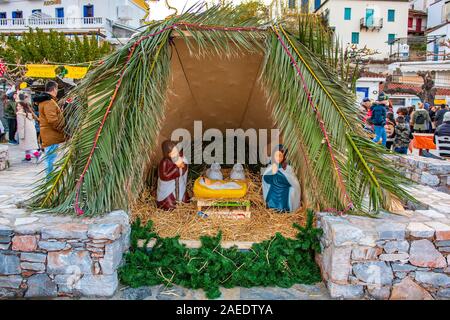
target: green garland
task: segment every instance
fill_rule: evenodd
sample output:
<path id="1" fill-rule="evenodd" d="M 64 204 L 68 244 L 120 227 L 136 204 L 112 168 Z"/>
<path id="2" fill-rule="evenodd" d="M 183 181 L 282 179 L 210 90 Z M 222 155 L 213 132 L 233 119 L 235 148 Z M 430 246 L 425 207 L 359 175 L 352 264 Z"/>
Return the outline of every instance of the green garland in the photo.
<path id="1" fill-rule="evenodd" d="M 277 233 L 271 240 L 255 243 L 249 251 L 241 251 L 235 247 L 227 249 L 220 247 L 221 233 L 214 237 L 200 237 L 202 246 L 198 249 L 187 248 L 179 242 L 179 237 L 169 238 L 161 238 L 152 231 L 152 221 L 143 227 L 138 219 L 132 226 L 131 243 L 131 251 L 125 255 L 125 263 L 119 270 L 119 276 L 122 283 L 132 287 L 148 286 L 161 284 L 170 285 L 175 284 L 188 288 L 196 289 L 203 288 L 208 298 L 213 299 L 221 296 L 219 287 L 231 288 L 237 286 L 246 287 L 265 286 L 277 286 L 287 288 L 296 283 L 312 284 L 321 280 L 320 271 L 314 260 L 314 252 L 320 252 L 319 238 L 323 230 L 313 227 L 313 212 L 308 209 L 306 226 L 293 225 L 300 231 L 295 239 L 288 239 Z M 154 246 L 150 251 L 146 247 L 151 239 L 157 239 Z M 144 247 L 138 247 L 138 239 L 145 239 Z"/>

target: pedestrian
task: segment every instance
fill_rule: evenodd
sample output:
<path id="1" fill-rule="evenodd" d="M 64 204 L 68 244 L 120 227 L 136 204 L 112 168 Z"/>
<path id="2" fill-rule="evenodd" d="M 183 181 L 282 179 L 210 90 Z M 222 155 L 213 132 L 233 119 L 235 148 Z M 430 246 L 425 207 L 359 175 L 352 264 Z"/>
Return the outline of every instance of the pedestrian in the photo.
<path id="1" fill-rule="evenodd" d="M 402 116 L 398 116 L 396 120 L 395 134 L 393 146 L 394 148 L 394 152 L 402 154 L 407 154 L 409 145 L 411 141 L 412 137 L 413 138 L 410 130 L 408 127 L 404 117 Z"/>
<path id="2" fill-rule="evenodd" d="M 425 107 L 423 103 L 419 102 L 418 105 L 418 110 L 416 110 L 413 114 L 411 118 L 411 128 L 413 128 L 413 132 L 422 133 L 428 133 L 429 131 L 429 125 L 431 121 L 428 111 L 423 108 Z"/>
<path id="3" fill-rule="evenodd" d="M 436 128 L 442 124 L 444 116 L 448 111 L 445 104 L 441 104 L 440 109 L 436 112 L 435 119 L 435 126 Z"/>
<path id="4" fill-rule="evenodd" d="M 388 103 L 388 96 L 382 92 L 381 92 L 378 97 L 377 101 L 373 103 L 371 108 L 372 114 L 370 120 L 374 127 L 375 135 L 376 135 L 372 142 L 379 143 L 381 139 L 382 146 L 386 146 L 386 139 L 387 139 L 385 127 L 386 121 L 386 110 Z"/>
<path id="5" fill-rule="evenodd" d="M 361 103 L 359 111 L 360 111 L 360 118 L 364 124 L 368 121 L 366 120 L 369 119 L 371 115 L 371 110 L 370 110 L 372 103 L 370 99 L 368 98 L 364 98 Z"/>
<path id="6" fill-rule="evenodd" d="M 446 112 L 444 116 L 442 124 L 438 127 L 436 129 L 434 135 L 434 140 L 435 144 L 437 142 L 436 137 L 440 137 L 445 136 L 450 138 L 450 112 Z M 441 158 L 442 156 L 447 157 L 448 153 L 450 153 L 450 148 L 442 146 L 439 146 L 439 150 L 444 151 L 448 151 L 446 152 L 440 153 Z"/>
<path id="7" fill-rule="evenodd" d="M 386 119 L 386 123 L 385 128 L 387 137 L 386 142 L 386 148 L 390 151 L 394 142 L 395 130 L 395 121 L 394 114 L 388 111 Z"/>
<path id="8" fill-rule="evenodd" d="M 4 116 L 7 121 L 8 127 L 9 143 L 15 145 L 19 144 L 15 138 L 17 129 L 16 108 L 16 103 L 15 101 L 17 97 L 17 92 L 13 92 L 8 96 L 8 100 L 5 108 L 4 109 Z"/>
<path id="9" fill-rule="evenodd" d="M 33 155 L 38 162 L 40 155 L 35 126 L 35 122 L 37 118 L 33 111 L 31 104 L 31 97 L 27 94 L 22 92 L 18 94 L 18 98 L 16 106 L 17 114 L 16 112 L 17 120 L 17 128 L 19 140 L 19 148 L 25 152 L 25 159 L 22 161 L 31 161 Z"/>
<path id="10" fill-rule="evenodd" d="M 53 166 L 57 156 L 58 146 L 66 140 L 63 129 L 64 121 L 62 113 L 56 101 L 58 90 L 58 85 L 56 82 L 49 80 L 45 86 L 45 93 L 35 99 L 39 104 L 39 113 L 40 133 L 42 144 L 46 154 L 46 171 L 48 176 L 53 170 Z"/>
<path id="11" fill-rule="evenodd" d="M 409 116 L 405 117 L 405 121 L 407 121 L 409 125 L 411 121 L 411 119 L 416 109 L 416 106 L 414 105 L 410 105 L 412 106 L 408 107 L 408 115 Z"/>
<path id="12" fill-rule="evenodd" d="M 403 117 L 405 121 L 405 125 L 409 128 L 409 112 L 408 108 L 405 107 L 401 107 L 397 109 L 397 117 L 401 116 Z"/>

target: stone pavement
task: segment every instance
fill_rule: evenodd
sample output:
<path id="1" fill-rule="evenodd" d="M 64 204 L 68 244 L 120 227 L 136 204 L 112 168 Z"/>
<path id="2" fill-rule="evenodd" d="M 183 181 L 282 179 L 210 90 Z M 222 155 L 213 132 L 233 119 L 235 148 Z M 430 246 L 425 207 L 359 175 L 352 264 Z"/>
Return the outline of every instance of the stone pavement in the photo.
<path id="1" fill-rule="evenodd" d="M 28 162 L 21 162 L 24 157 L 24 153 L 20 150 L 18 146 L 8 145 L 9 151 L 9 161 L 10 167 L 3 171 L 0 171 L 0 214 L 11 212 L 19 212 L 16 210 L 16 204 L 26 199 L 32 189 L 32 184 L 40 178 L 42 177 L 41 171 L 45 168 L 43 163 L 38 164 L 34 161 Z"/>
<path id="2" fill-rule="evenodd" d="M 83 267 L 83 277 L 74 287 L 87 295 L 97 295 L 102 292 L 106 295 L 111 295 L 110 300 L 167 300 L 171 299 L 190 300 L 207 299 L 203 290 L 192 290 L 176 286 L 169 288 L 162 285 L 134 289 L 122 286 L 112 296 L 114 280 L 116 276 L 117 259 L 108 257 L 118 255 L 101 248 L 99 241 L 94 239 L 98 244 L 90 245 L 84 235 L 87 231 L 87 237 L 93 236 L 89 231 L 95 225 L 103 230 L 111 225 L 111 217 L 95 219 L 78 219 L 73 217 L 53 216 L 28 212 L 22 208 L 18 208 L 17 204 L 26 199 L 32 189 L 32 183 L 41 177 L 44 164 L 21 162 L 24 156 L 17 146 L 8 145 L 10 167 L 4 171 L 0 171 L 0 228 L 16 235 L 0 245 L 0 253 L 8 251 L 2 257 L 15 264 L 14 269 L 18 272 L 7 272 L 8 276 L 0 276 L 0 297 L 15 297 L 34 297 L 45 294 L 54 299 L 91 299 L 85 298 L 55 297 L 62 292 L 67 291 L 67 286 L 59 282 L 60 278 L 67 277 L 72 265 L 58 265 L 56 270 L 52 264 L 55 256 L 59 262 L 67 260 L 68 252 L 73 252 L 70 256 L 71 263 Z M 315 285 L 295 285 L 289 289 L 281 288 L 242 288 L 222 289 L 222 299 L 237 300 L 276 299 L 291 300 L 318 300 L 331 299 L 323 282 Z M 39 251 L 33 255 L 38 256 L 42 261 L 26 262 L 31 251 Z M 85 284 L 84 277 L 99 284 L 98 288 Z M 79 236 L 81 231 L 84 240 L 76 241 L 75 236 Z M 111 246 L 119 241 L 109 244 L 112 240 L 108 240 L 104 247 Z M 9 291 L 5 291 L 2 281 L 7 284 Z M 94 265 L 91 269 L 85 260 Z M 53 233 L 48 237 L 49 227 Z M 50 238 L 45 241 L 36 238 Z M 85 225 L 89 223 L 89 230 Z M 50 258 L 44 259 L 47 254 Z"/>

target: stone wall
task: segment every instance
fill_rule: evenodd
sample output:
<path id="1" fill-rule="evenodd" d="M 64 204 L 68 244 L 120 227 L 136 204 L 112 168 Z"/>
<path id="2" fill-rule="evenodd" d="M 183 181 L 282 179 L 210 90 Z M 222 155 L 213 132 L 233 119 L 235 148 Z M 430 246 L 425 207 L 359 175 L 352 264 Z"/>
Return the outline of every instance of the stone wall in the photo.
<path id="1" fill-rule="evenodd" d="M 9 167 L 9 155 L 8 146 L 6 145 L 0 145 L 0 171 L 5 170 Z"/>
<path id="2" fill-rule="evenodd" d="M 13 212 L 8 212 L 7 216 L 0 219 L 0 297 L 46 297 L 69 296 L 112 296 L 118 287 L 118 280 L 117 269 L 121 262 L 123 253 L 128 250 L 129 244 L 130 228 L 128 215 L 122 211 L 116 211 L 100 218 L 81 218 L 43 214 L 32 214 L 15 217 Z"/>
<path id="3" fill-rule="evenodd" d="M 429 186 L 442 192 L 450 193 L 450 161 L 429 158 L 413 155 L 402 156 L 396 155 L 391 157 L 397 169 L 407 177 L 420 184 Z"/>
<path id="4" fill-rule="evenodd" d="M 317 255 L 316 259 L 321 268 L 322 275 L 332 298 L 357 299 L 363 298 L 376 299 L 450 299 L 450 213 L 446 214 L 440 213 L 433 210 L 419 210 L 411 213 L 409 217 L 382 213 L 378 219 L 354 216 L 339 217 L 324 213 L 317 214 L 318 225 L 323 228 L 324 232 L 321 242 L 323 250 L 321 254 Z"/>

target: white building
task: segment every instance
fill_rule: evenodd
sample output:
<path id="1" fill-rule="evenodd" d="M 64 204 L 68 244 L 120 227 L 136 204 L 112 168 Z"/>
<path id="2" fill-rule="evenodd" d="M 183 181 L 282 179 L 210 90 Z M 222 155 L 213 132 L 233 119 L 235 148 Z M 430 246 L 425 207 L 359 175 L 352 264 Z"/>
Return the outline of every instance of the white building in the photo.
<path id="1" fill-rule="evenodd" d="M 180 14 L 199 2 L 199 0 L 168 0 L 164 1 L 154 0 L 146 0 L 149 7 L 149 14 L 146 21 L 162 20 L 170 16 L 176 14 Z M 302 7 L 306 11 L 312 12 L 314 8 L 314 0 L 257 0 L 269 8 L 270 15 L 274 18 L 291 13 L 299 13 Z M 237 5 L 250 0 L 203 0 L 207 6 L 211 6 L 217 4 L 231 3 Z M 316 4 L 318 4 L 318 0 L 316 0 Z"/>
<path id="2" fill-rule="evenodd" d="M 0 34 L 17 35 L 31 28 L 38 28 L 47 31 L 51 29 L 66 33 L 68 35 L 76 35 L 93 34 L 113 42 L 128 38 L 142 25 L 141 20 L 145 17 L 146 11 L 146 4 L 144 0 L 49 0 L 42 1 L 30 0 L 0 0 Z"/>
<path id="3" fill-rule="evenodd" d="M 427 26 L 426 34 L 429 39 L 434 39 L 427 43 L 428 60 L 438 61 L 442 60 L 446 60 L 450 58 L 450 48 L 448 47 L 449 43 L 450 31 L 450 0 L 439 0 L 429 5 L 428 9 Z"/>
<path id="4" fill-rule="evenodd" d="M 384 1 L 336 0 L 324 0 L 320 5 L 315 12 L 323 15 L 329 26 L 333 28 L 337 37 L 341 41 L 343 46 L 355 44 L 360 48 L 366 47 L 379 53 L 370 57 L 370 59 L 379 60 L 387 59 L 390 54 L 390 42 L 397 38 L 407 37 L 408 29 L 408 16 L 409 4 L 408 0 Z"/>

